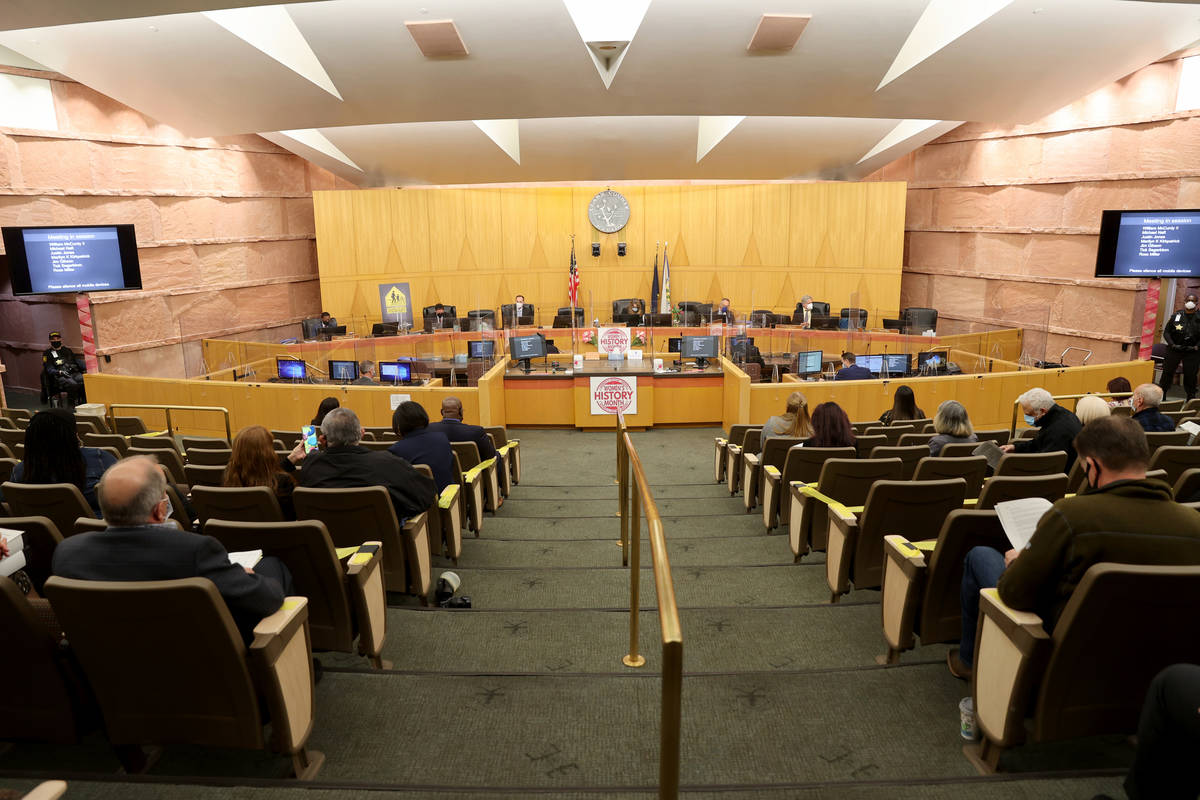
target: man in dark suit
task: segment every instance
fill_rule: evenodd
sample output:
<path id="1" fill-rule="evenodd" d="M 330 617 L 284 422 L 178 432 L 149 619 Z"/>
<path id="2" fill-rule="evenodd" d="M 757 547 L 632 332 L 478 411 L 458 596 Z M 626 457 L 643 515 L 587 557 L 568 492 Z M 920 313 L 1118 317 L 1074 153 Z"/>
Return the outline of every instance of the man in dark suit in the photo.
<path id="1" fill-rule="evenodd" d="M 435 483 L 415 470 L 410 463 L 387 452 L 373 451 L 359 445 L 363 432 L 358 417 L 352 410 L 342 407 L 331 410 L 323 419 L 318 436 L 319 449 L 311 451 L 300 465 L 299 482 L 302 487 L 323 488 L 349 488 L 382 486 L 387 489 L 400 522 L 427 510 L 435 498 Z"/>
<path id="2" fill-rule="evenodd" d="M 474 442 L 477 446 L 481 460 L 486 460 L 495 456 L 496 451 L 491 439 L 481 426 L 464 424 L 463 419 L 462 404 L 458 398 L 450 396 L 444 399 L 441 406 L 442 422 L 430 424 L 428 430 L 444 433 L 451 442 Z"/>
<path id="3" fill-rule="evenodd" d="M 870 379 L 874 377 L 868 368 L 856 365 L 856 355 L 848 351 L 842 353 L 842 359 L 843 367 L 835 374 L 835 380 L 839 381 L 844 380 L 853 380 Z"/>
<path id="4" fill-rule="evenodd" d="M 454 481 L 453 466 L 453 454 L 449 439 L 443 433 L 429 430 L 429 416 L 418 402 L 406 401 L 400 404 L 393 413 L 392 428 L 400 439 L 388 448 L 389 452 L 415 465 L 425 465 L 430 468 L 439 492 Z"/>
<path id="5" fill-rule="evenodd" d="M 106 471 L 97 488 L 100 505 L 109 527 L 105 531 L 82 533 L 65 539 L 55 549 L 52 561 L 52 574 L 73 579 L 104 581 L 147 581 L 202 577 L 211 580 L 224 600 L 244 640 L 250 642 L 257 622 L 278 610 L 291 589 L 291 575 L 281 561 L 272 557 L 262 558 L 253 569 L 232 564 L 225 549 L 213 537 L 182 531 L 170 520 L 171 506 L 165 492 L 166 478 L 155 460 L 144 456 L 122 459 Z"/>

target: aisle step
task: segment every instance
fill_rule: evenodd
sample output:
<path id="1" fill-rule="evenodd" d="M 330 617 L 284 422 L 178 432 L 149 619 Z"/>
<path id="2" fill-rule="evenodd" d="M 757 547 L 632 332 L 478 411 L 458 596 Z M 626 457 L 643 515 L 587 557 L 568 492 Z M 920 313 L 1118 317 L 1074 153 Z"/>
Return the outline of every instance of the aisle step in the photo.
<path id="1" fill-rule="evenodd" d="M 487 538 L 465 540 L 461 563 L 472 568 L 568 567 L 615 567 L 621 564 L 621 549 L 615 545 L 619 528 L 614 524 L 611 539 L 576 541 L 505 541 Z M 694 566 L 727 566 L 786 565 L 792 563 L 792 555 L 784 536 L 735 536 L 716 538 L 668 539 L 668 556 L 673 569 Z M 648 556 L 642 559 L 642 567 L 650 568 L 648 533 L 644 525 L 641 539 L 643 551 Z M 823 559 L 823 554 L 815 554 L 816 560 Z M 445 568 L 455 568 L 446 563 Z"/>

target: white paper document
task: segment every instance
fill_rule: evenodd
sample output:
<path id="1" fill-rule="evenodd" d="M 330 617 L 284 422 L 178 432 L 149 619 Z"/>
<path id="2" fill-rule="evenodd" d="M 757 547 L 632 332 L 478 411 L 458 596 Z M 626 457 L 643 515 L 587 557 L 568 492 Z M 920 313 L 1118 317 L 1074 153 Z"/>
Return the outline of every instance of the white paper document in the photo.
<path id="1" fill-rule="evenodd" d="M 263 551 L 260 549 L 247 551 L 237 551 L 228 553 L 229 558 L 232 563 L 247 568 L 252 568 L 263 558 Z"/>
<path id="2" fill-rule="evenodd" d="M 1188 443 L 1190 445 L 1195 442 L 1198 434 L 1200 434 L 1200 425 L 1194 422 L 1188 421 L 1181 423 L 1178 427 L 1178 429 L 1187 432 L 1190 436 Z"/>
<path id="3" fill-rule="evenodd" d="M 1038 522 L 1053 505 L 1051 501 L 1040 497 L 1033 497 L 1001 502 L 994 507 L 1003 529 L 1014 549 L 1022 550 L 1026 548 L 1036 529 Z"/>

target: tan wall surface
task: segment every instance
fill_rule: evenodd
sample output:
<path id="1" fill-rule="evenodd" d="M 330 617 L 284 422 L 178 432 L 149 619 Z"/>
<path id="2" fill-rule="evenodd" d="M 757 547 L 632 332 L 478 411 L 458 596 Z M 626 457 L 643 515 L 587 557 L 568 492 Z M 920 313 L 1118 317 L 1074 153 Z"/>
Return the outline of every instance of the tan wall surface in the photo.
<path id="1" fill-rule="evenodd" d="M 1122 352 L 1121 343 L 1139 336 L 1145 303 L 1146 280 L 1095 280 L 1093 276 L 1101 210 L 1192 208 L 1200 206 L 1200 111 L 1174 113 L 1181 60 L 1154 63 L 1035 122 L 1005 127 L 969 122 L 876 172 L 870 179 L 909 181 L 902 305 L 937 307 L 940 312 L 939 333 L 955 333 L 986 328 L 1022 326 L 1026 329 L 1026 353 L 1040 359 L 1045 351 L 1055 358 L 1069 344 L 1095 350 L 1093 363 L 1135 358 L 1136 346 Z"/>
<path id="2" fill-rule="evenodd" d="M 100 368 L 111 373 L 177 377 L 201 372 L 200 339 L 205 336 L 279 338 L 299 333 L 295 322 L 320 310 L 311 191 L 349 186 L 346 182 L 254 135 L 194 140 L 78 83 L 57 77 L 50 81 L 60 130 L 38 131 L 0 128 L 0 226 L 135 223 L 145 291 L 94 294 L 92 298 L 98 348 L 113 357 Z M 81 343 L 72 294 L 18 300 L 0 286 L 0 356 L 9 367 L 9 384 L 36 387 L 47 330 L 61 328 L 68 344 L 77 349 Z"/>
<path id="3" fill-rule="evenodd" d="M 656 242 L 670 242 L 672 300 L 715 301 L 726 295 L 740 314 L 758 308 L 790 313 L 803 293 L 829 301 L 835 310 L 849 303 L 852 292 L 859 292 L 861 307 L 895 310 L 899 299 L 904 186 L 897 183 L 785 183 L 771 184 L 618 187 L 631 203 L 631 219 L 624 231 L 603 236 L 592 229 L 585 214 L 596 187 L 564 187 L 372 190 L 314 193 L 322 302 L 335 316 L 379 319 L 378 283 L 408 280 L 416 308 L 439 301 L 457 306 L 460 316 L 472 308 L 496 308 L 520 292 L 543 313 L 566 305 L 570 234 L 575 234 L 583 306 L 603 320 L 610 318 L 612 299 L 639 297 L 649 301 Z M 601 242 L 601 258 L 590 256 L 592 237 Z M 618 240 L 629 244 L 626 257 L 616 256 Z M 595 312 L 586 304 L 590 292 Z"/>

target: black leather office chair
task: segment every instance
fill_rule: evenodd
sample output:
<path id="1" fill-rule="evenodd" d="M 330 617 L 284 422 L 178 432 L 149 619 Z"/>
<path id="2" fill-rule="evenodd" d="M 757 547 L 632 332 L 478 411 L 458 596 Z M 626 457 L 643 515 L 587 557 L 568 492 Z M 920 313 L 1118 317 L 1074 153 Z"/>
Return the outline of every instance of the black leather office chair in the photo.
<path id="1" fill-rule="evenodd" d="M 865 329 L 867 324 L 868 313 L 866 309 L 858 308 L 842 308 L 840 311 L 841 328 L 846 329 Z"/>
<path id="2" fill-rule="evenodd" d="M 766 328 L 773 327 L 775 323 L 775 314 L 769 310 L 765 309 L 758 309 L 751 312 L 748 322 L 749 326 L 753 327 Z"/>
<path id="3" fill-rule="evenodd" d="M 644 299 L 638 298 L 626 298 L 612 301 L 612 313 L 614 320 L 619 316 L 629 316 L 631 307 L 635 302 L 640 310 L 639 314 L 643 313 L 647 313 L 647 305 Z"/>
<path id="4" fill-rule="evenodd" d="M 679 304 L 682 325 L 691 326 L 705 325 L 709 323 L 712 317 L 713 309 L 711 303 L 705 303 L 697 301 L 681 301 Z"/>
<path id="5" fill-rule="evenodd" d="M 936 330 L 938 311 L 932 308 L 908 307 L 901 311 L 902 330 L 910 334 L 920 334 L 927 330 Z"/>
<path id="6" fill-rule="evenodd" d="M 516 304 L 503 304 L 501 307 L 501 319 L 505 327 L 514 327 L 518 325 L 533 325 L 535 316 L 535 308 L 533 304 L 525 303 L 522 307 L 522 313 L 519 319 L 516 318 Z"/>
<path id="7" fill-rule="evenodd" d="M 302 338 L 307 340 L 316 338 L 317 332 L 321 321 L 318 316 L 317 318 L 306 318 L 301 321 L 302 331 Z"/>
<path id="8" fill-rule="evenodd" d="M 584 309 L 580 307 L 575 307 L 573 315 L 572 312 L 572 307 L 559 307 L 557 310 L 554 327 L 560 327 L 567 328 L 572 327 L 572 316 L 574 317 L 574 327 L 584 327 Z M 563 320 L 563 324 L 559 324 L 559 318 Z"/>

